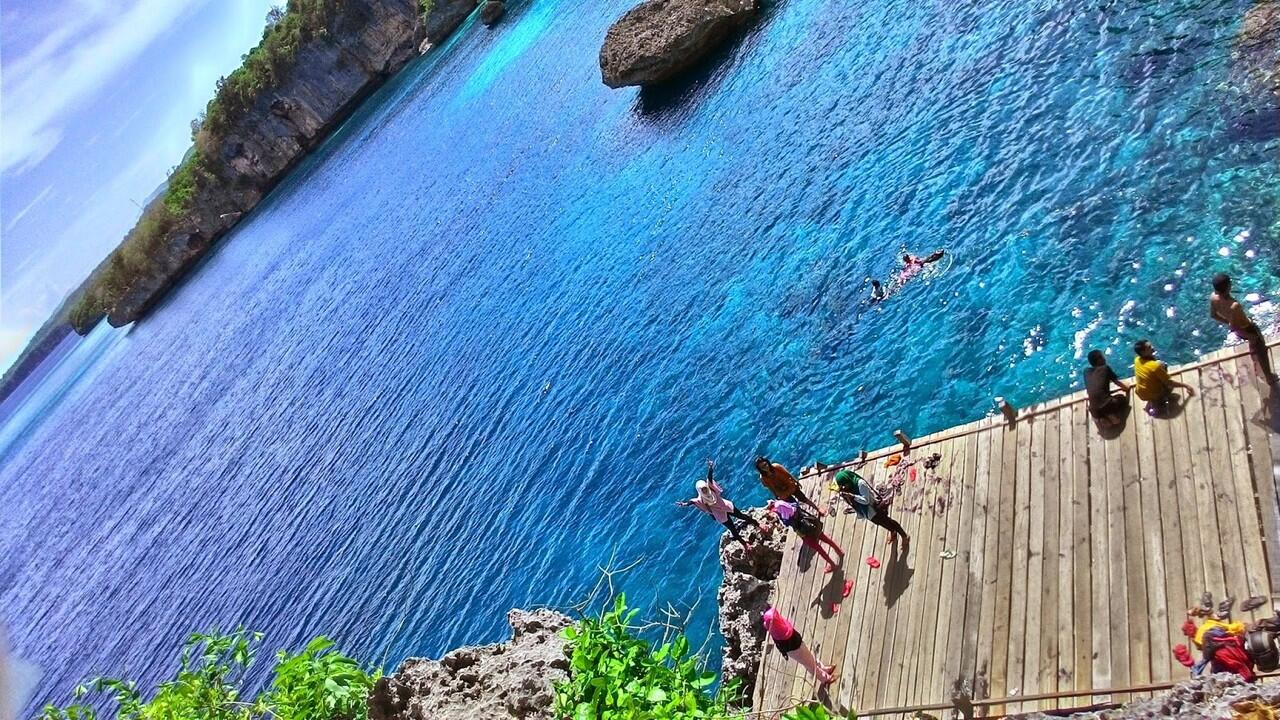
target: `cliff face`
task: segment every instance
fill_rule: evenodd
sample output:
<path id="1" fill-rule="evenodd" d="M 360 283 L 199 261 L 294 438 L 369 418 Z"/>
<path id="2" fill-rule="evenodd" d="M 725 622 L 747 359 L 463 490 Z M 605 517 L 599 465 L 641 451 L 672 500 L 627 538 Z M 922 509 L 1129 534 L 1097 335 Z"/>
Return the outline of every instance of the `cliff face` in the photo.
<path id="1" fill-rule="evenodd" d="M 152 266 L 146 273 L 132 279 L 128 287 L 107 310 L 108 322 L 118 327 L 139 319 L 225 233 L 358 106 L 362 100 L 415 57 L 421 39 L 435 43 L 451 34 L 477 6 L 480 0 L 436 0 L 424 24 L 418 0 L 340 0 L 324 32 L 303 43 L 273 89 L 263 92 L 245 115 L 238 117 L 220 137 L 213 153 L 220 168 L 219 182 L 199 188 L 189 211 L 166 236 L 159 252 L 151 256 Z M 100 317 L 77 318 L 76 330 L 84 335 Z"/>
<path id="2" fill-rule="evenodd" d="M 749 554 L 725 532 L 721 537 L 719 551 L 723 574 L 723 580 L 718 595 L 720 631 L 723 637 L 722 675 L 725 683 L 734 678 L 741 680 L 741 691 L 746 700 L 745 705 L 750 705 L 764 648 L 765 633 L 760 619 L 773 595 L 775 582 L 780 572 L 787 531 L 771 521 L 763 510 L 757 509 L 750 512 L 765 528 L 773 528 L 767 537 L 754 528 L 743 530 L 743 536 L 753 547 Z"/>
<path id="3" fill-rule="evenodd" d="M 438 660 L 409 659 L 396 672 L 379 680 L 368 700 L 369 720 L 552 720 L 553 682 L 566 679 L 569 665 L 560 631 L 572 623 L 567 616 L 547 610 L 526 611 L 513 610 L 507 615 L 514 634 L 510 643 L 454 650 Z"/>

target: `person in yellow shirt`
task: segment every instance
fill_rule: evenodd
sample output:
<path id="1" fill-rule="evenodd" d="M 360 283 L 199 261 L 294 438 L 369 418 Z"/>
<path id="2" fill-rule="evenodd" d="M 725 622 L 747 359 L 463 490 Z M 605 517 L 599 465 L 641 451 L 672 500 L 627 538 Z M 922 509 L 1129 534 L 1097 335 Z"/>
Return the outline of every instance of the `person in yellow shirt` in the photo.
<path id="1" fill-rule="evenodd" d="M 1148 403 L 1148 412 L 1153 415 L 1162 415 L 1167 413 L 1169 404 L 1173 397 L 1173 388 L 1183 388 L 1189 397 L 1194 395 L 1194 389 L 1190 386 L 1172 379 L 1166 364 L 1156 358 L 1156 350 L 1148 340 L 1144 339 L 1134 344 L 1135 391 L 1138 397 Z"/>

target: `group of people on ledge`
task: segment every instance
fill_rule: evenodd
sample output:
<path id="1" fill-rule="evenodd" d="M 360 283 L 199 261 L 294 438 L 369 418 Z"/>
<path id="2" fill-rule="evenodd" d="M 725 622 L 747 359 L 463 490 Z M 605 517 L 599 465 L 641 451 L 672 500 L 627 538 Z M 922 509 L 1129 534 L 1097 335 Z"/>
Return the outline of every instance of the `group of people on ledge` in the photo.
<path id="1" fill-rule="evenodd" d="M 782 525 L 795 531 L 804 545 L 812 550 L 826 562 L 825 572 L 831 573 L 844 558 L 845 552 L 824 530 L 821 519 L 827 512 L 805 494 L 799 482 L 784 466 L 765 457 L 757 457 L 754 464 L 761 483 L 774 496 L 766 505 L 766 511 Z M 771 528 L 739 509 L 728 499 L 714 477 L 715 462 L 708 458 L 706 477 L 695 482 L 695 497 L 677 502 L 677 506 L 698 508 L 726 527 L 732 538 L 743 546 L 745 552 L 752 553 L 752 547 L 741 535 L 742 528 L 751 524 L 764 536 L 771 535 Z M 903 555 L 909 550 L 910 538 L 900 524 L 888 515 L 887 504 L 861 476 L 849 469 L 842 469 L 835 476 L 837 494 L 848 506 L 845 511 L 886 529 L 889 533 L 888 542 L 896 542 L 901 538 Z M 790 620 L 776 608 L 768 607 L 761 620 L 765 630 L 783 655 L 801 665 L 823 685 L 834 681 L 835 667 L 818 661 Z M 826 551 L 824 545 L 835 553 L 836 559 Z"/>
<path id="2" fill-rule="evenodd" d="M 1094 349 L 1087 356 L 1090 367 L 1085 370 L 1084 377 L 1090 413 L 1101 429 L 1112 429 L 1122 426 L 1129 411 L 1128 394 L 1132 389 L 1139 398 L 1147 403 L 1147 412 L 1156 417 L 1167 416 L 1176 398 L 1174 391 L 1180 389 L 1193 397 L 1194 391 L 1191 386 L 1173 379 L 1166 364 L 1158 359 L 1156 349 L 1148 339 L 1142 339 L 1134 344 L 1134 388 L 1127 386 L 1108 365 L 1102 351 Z M 1270 362 L 1265 335 L 1231 293 L 1232 285 L 1230 277 L 1222 272 L 1213 277 L 1213 292 L 1210 297 L 1210 315 L 1247 344 L 1269 385 L 1276 385 L 1278 381 Z"/>
<path id="3" fill-rule="evenodd" d="M 827 512 L 805 494 L 799 482 L 784 466 L 761 455 L 753 463 L 761 484 L 773 495 L 765 510 L 783 526 L 795 530 L 802 543 L 826 562 L 826 573 L 833 572 L 846 553 L 823 529 L 822 518 Z M 1121 381 L 1098 349 L 1087 354 L 1090 367 L 1084 373 L 1090 412 L 1102 428 L 1119 427 L 1128 413 L 1130 387 Z M 890 543 L 901 541 L 904 556 L 909 549 L 910 538 L 904 528 L 888 514 L 888 502 L 854 470 L 842 469 L 834 477 L 837 496 L 848 505 L 845 511 L 888 530 Z M 695 497 L 675 503 L 682 507 L 695 507 L 716 519 L 749 554 L 753 548 L 740 533 L 748 524 L 767 537 L 772 529 L 736 507 L 714 478 L 715 460 L 706 460 L 706 476 L 695 483 Z M 1269 384 L 1278 384 L 1272 370 L 1263 333 L 1231 294 L 1231 279 L 1221 272 L 1214 277 L 1209 314 L 1247 343 Z M 1167 414 L 1176 388 L 1194 394 L 1192 387 L 1173 379 L 1151 343 L 1144 339 L 1134 344 L 1134 392 L 1148 404 L 1148 411 L 1154 415 Z M 791 621 L 776 608 L 768 607 L 761 617 L 763 627 L 782 654 L 804 667 L 822 686 L 833 682 L 837 668 L 819 662 Z M 920 266 L 938 260 L 942 251 L 916 262 Z"/>

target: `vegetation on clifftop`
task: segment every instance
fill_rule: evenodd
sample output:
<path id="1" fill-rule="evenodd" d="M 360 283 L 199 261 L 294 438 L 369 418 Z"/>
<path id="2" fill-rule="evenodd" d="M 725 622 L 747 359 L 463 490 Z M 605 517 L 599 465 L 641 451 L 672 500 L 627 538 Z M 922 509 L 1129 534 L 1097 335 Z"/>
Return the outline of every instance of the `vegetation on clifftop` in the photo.
<path id="1" fill-rule="evenodd" d="M 103 676 L 75 689 L 75 703 L 65 707 L 45 706 L 39 720 L 98 720 L 98 709 L 86 702 L 96 695 L 105 695 L 115 702 L 117 720 L 365 720 L 367 713 L 366 697 L 381 673 L 367 671 L 349 657 L 333 650 L 333 642 L 321 636 L 313 640 L 299 653 L 278 652 L 268 688 L 255 696 L 248 693 L 243 685 L 263 636 L 240 629 L 228 634 L 192 634 L 182 649 L 177 676 L 160 684 L 150 698 L 144 698 L 134 681 Z"/>
<path id="2" fill-rule="evenodd" d="M 576 720 L 630 720 L 634 718 L 649 718 L 653 720 L 680 720 L 696 718 L 739 718 L 743 713 L 731 710 L 731 703 L 737 699 L 737 683 L 732 683 L 715 691 L 716 673 L 707 671 L 705 657 L 691 652 L 687 637 L 677 632 L 656 648 L 636 635 L 640 629 L 633 623 L 638 610 L 626 608 L 625 596 L 619 595 L 612 607 L 597 618 L 584 618 L 563 633 L 570 658 L 570 678 L 555 687 L 555 717 Z"/>
<path id="3" fill-rule="evenodd" d="M 170 174 L 166 191 L 145 208 L 137 223 L 117 248 L 95 271 L 81 296 L 68 312 L 68 319 L 75 328 L 86 328 L 98 317 L 108 312 L 127 291 L 135 278 L 152 275 L 164 249 L 167 235 L 188 221 L 195 200 L 204 193 L 224 188 L 232 181 L 220 155 L 221 143 L 230 127 L 247 113 L 264 93 L 276 87 L 290 67 L 303 43 L 326 32 L 341 0 L 288 0 L 286 7 L 274 9 L 269 13 L 261 42 L 242 57 L 242 66 L 218 81 L 216 92 L 202 116 L 192 123 L 194 149 Z"/>

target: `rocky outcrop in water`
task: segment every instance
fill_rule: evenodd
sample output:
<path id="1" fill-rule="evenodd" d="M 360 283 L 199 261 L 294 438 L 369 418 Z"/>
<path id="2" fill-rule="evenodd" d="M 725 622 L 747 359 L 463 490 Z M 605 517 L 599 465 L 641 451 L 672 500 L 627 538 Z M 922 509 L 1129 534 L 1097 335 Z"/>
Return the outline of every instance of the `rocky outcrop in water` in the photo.
<path id="1" fill-rule="evenodd" d="M 651 85 L 663 82 L 690 68 L 756 15 L 759 5 L 758 0 L 647 0 L 624 15 L 610 27 L 600 52 L 600 63 L 603 83 L 612 88 L 636 85 Z"/>
<path id="2" fill-rule="evenodd" d="M 1247 683 L 1236 674 L 1218 674 L 1188 681 L 1152 698 L 1131 703 L 1118 709 L 1053 716 L 1038 713 L 1016 716 L 1028 720 L 1047 720 L 1066 717 L 1076 720 L 1154 720 L 1158 718 L 1172 718 L 1214 720 L 1261 720 L 1272 716 L 1263 711 L 1256 714 L 1250 712 L 1258 708 L 1280 708 L 1280 683 Z"/>
<path id="3" fill-rule="evenodd" d="M 750 554 L 726 532 L 720 539 L 719 554 L 724 577 L 718 595 L 720 629 L 724 639 L 722 663 L 723 680 L 739 679 L 748 705 L 753 693 L 764 645 L 765 633 L 760 619 L 772 596 L 775 582 L 780 572 L 786 537 L 785 529 L 775 524 L 770 526 L 765 511 L 757 509 L 750 513 L 767 528 L 773 528 L 767 537 L 754 528 L 747 528 L 742 534 L 752 547 Z"/>
<path id="4" fill-rule="evenodd" d="M 487 26 L 492 26 L 505 15 L 506 7 L 504 0 L 487 0 L 481 5 L 480 12 L 480 18 L 482 23 Z"/>
<path id="5" fill-rule="evenodd" d="M 506 643 L 454 650 L 438 660 L 411 659 L 404 662 L 396 672 L 379 680 L 368 700 L 369 720 L 551 720 L 553 701 L 552 682 L 566 679 L 569 665 L 560 631 L 572 623 L 569 617 L 549 610 L 512 610 L 507 617 L 513 631 L 512 641 Z"/>
<path id="6" fill-rule="evenodd" d="M 451 34 L 479 4 L 480 0 L 434 0 L 430 14 L 423 19 L 418 0 L 342 0 L 333 3 L 323 31 L 306 38 L 293 54 L 288 66 L 278 70 L 271 88 L 260 93 L 245 112 L 232 119 L 202 151 L 206 165 L 213 167 L 214 178 L 197 186 L 193 200 L 160 241 L 148 247 L 146 267 L 130 266 L 126 286 L 107 289 L 94 287 L 91 280 L 84 294 L 108 299 L 90 305 L 91 311 L 72 316 L 73 327 L 84 335 L 104 316 L 116 327 L 138 320 L 247 212 L 357 108 L 364 99 L 416 56 L 420 42 L 436 43 Z"/>
<path id="7" fill-rule="evenodd" d="M 1260 0 L 1252 5 L 1245 15 L 1232 52 L 1228 85 L 1235 95 L 1227 104 L 1233 112 L 1232 133 L 1237 139 L 1263 141 L 1280 136 L 1280 0 Z"/>

